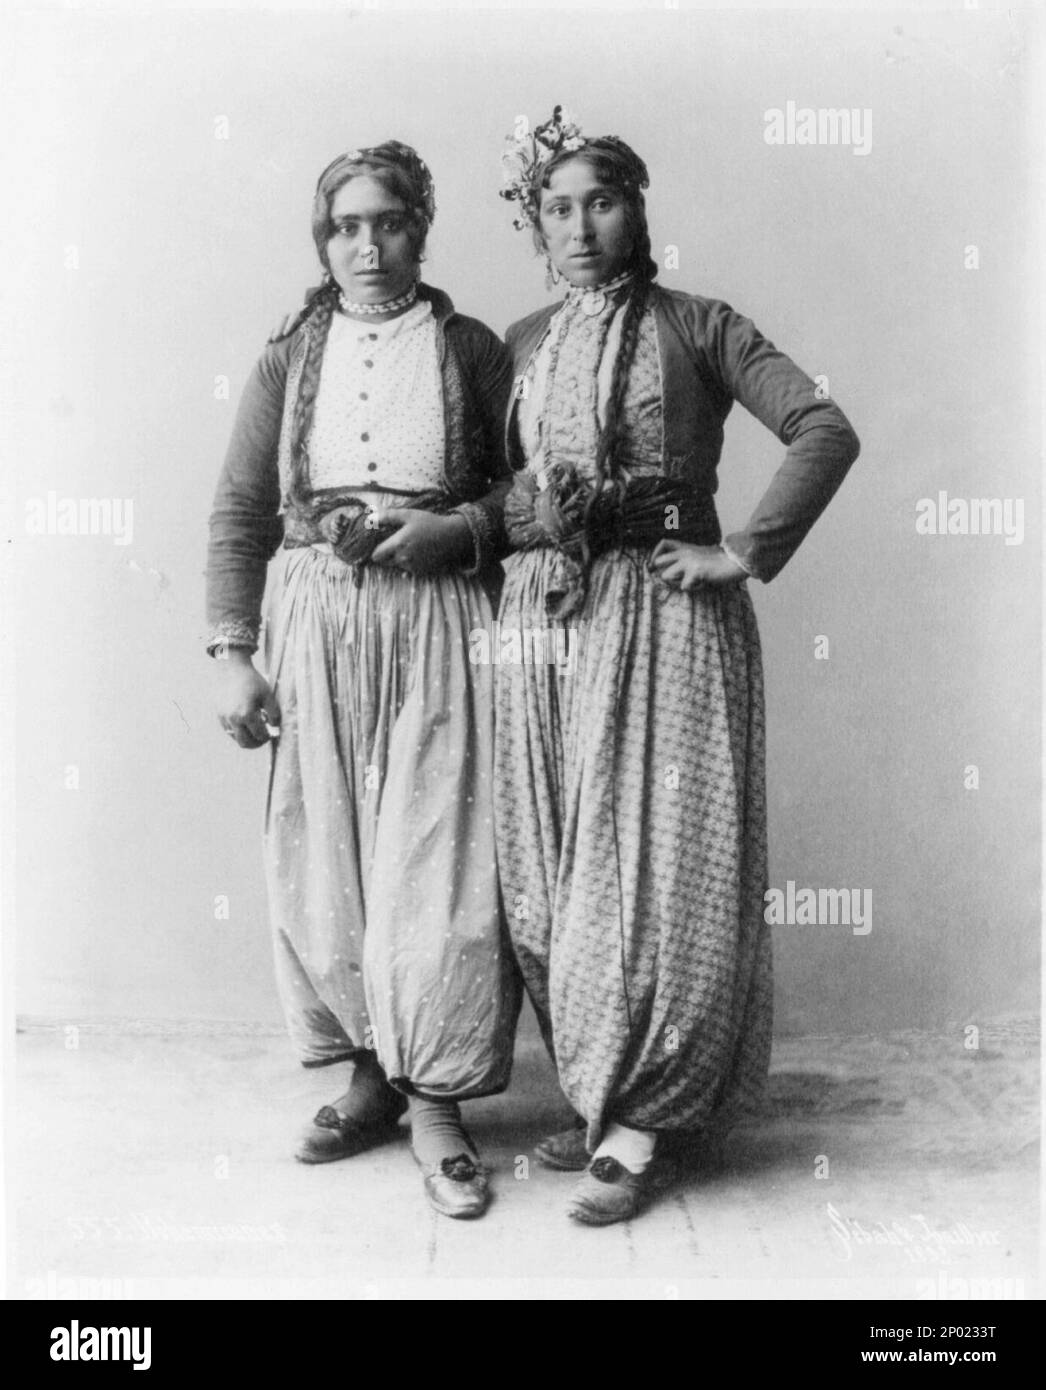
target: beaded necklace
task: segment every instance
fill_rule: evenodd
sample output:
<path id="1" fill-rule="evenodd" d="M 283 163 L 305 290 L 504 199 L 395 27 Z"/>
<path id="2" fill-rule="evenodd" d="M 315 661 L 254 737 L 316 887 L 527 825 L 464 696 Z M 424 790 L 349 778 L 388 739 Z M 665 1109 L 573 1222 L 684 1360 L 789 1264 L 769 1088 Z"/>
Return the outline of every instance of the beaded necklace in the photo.
<path id="1" fill-rule="evenodd" d="M 397 312 L 413 304 L 417 296 L 417 284 L 413 283 L 405 293 L 397 298 L 374 304 L 353 302 L 347 299 L 344 293 L 339 294 L 340 309 L 346 314 L 366 316 L 375 316 Z"/>

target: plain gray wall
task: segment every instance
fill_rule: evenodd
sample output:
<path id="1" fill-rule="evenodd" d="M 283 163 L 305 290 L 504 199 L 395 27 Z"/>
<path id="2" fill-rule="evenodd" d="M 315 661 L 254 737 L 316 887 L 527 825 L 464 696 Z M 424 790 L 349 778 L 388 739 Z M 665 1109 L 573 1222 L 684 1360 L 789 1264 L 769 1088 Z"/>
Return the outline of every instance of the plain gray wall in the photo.
<path id="1" fill-rule="evenodd" d="M 21 173 L 12 251 L 16 329 L 4 349 L 15 474 L 8 538 L 18 578 L 15 867 L 19 1011 L 32 1015 L 277 1020 L 259 845 L 268 755 L 235 750 L 213 717 L 202 585 L 207 513 L 239 392 L 270 327 L 316 279 L 308 216 L 315 176 L 342 149 L 394 136 L 417 146 L 434 171 L 439 206 L 426 277 L 497 330 L 547 301 L 542 269 L 498 194 L 502 140 L 522 112 L 536 123 L 562 101 L 591 133 L 620 133 L 648 159 L 654 251 L 678 245 L 680 265 L 662 283 L 729 300 L 813 374 L 822 373 L 863 440 L 863 454 L 833 505 L 781 577 L 754 590 L 767 667 L 772 884 L 873 890 L 874 930 L 784 926 L 775 933 L 781 1031 L 920 1027 L 1029 1007 L 1037 1000 L 1040 350 L 1034 316 L 1041 226 L 1032 195 L 1042 45 L 1019 10 L 853 15 L 829 11 L 696 13 L 652 5 L 639 12 L 529 12 L 107 15 L 70 10 L 15 21 L 5 86 Z M 784 451 L 740 406 L 729 421 L 720 495 L 724 530 L 743 522 Z M 133 498 L 134 541 L 26 535 L 25 503 L 47 495 Z M 942 489 L 954 497 L 1024 498 L 1027 538 L 916 535 L 915 502 Z M 873 111 L 873 149 L 767 145 L 763 112 L 787 103 Z M 963 788 L 966 765 L 979 767 L 979 790 Z M 817 636 L 830 638 L 830 660 L 814 660 Z M 225 894 L 231 916 L 216 920 L 215 896 Z M 229 377 L 230 399 L 215 398 L 217 377 Z"/>

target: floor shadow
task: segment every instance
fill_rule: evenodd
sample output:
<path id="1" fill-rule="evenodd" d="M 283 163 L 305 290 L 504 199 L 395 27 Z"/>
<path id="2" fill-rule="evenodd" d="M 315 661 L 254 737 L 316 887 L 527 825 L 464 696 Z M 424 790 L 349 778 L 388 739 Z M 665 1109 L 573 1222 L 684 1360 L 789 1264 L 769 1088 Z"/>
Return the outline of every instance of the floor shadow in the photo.
<path id="1" fill-rule="evenodd" d="M 882 1078 L 875 1076 L 849 1076 L 841 1079 L 828 1073 L 805 1072 L 776 1072 L 771 1075 L 763 1114 L 767 1119 L 790 1118 L 812 1118 L 828 1115 L 858 1118 L 902 1114 L 907 1106 L 904 1098 L 882 1095 Z"/>

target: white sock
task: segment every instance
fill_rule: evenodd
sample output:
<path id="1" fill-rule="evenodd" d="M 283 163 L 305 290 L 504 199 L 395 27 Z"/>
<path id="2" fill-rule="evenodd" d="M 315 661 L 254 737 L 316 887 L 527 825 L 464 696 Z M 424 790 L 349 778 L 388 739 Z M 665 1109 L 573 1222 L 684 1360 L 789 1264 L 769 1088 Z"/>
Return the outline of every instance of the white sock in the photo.
<path id="1" fill-rule="evenodd" d="M 649 1132 L 635 1130 L 619 1124 L 610 1123 L 592 1159 L 610 1155 L 631 1172 L 638 1175 L 644 1172 L 653 1157 L 657 1135 Z"/>

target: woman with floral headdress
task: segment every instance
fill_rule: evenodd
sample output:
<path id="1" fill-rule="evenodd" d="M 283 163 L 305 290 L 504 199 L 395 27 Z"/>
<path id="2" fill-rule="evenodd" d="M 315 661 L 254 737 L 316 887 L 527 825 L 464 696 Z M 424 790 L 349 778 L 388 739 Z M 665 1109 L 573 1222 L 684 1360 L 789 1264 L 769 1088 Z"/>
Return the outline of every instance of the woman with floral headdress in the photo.
<path id="1" fill-rule="evenodd" d="M 519 991 L 499 905 L 492 823 L 492 693 L 489 668 L 470 665 L 468 633 L 491 623 L 490 579 L 503 546 L 502 503 L 507 483 L 502 425 L 512 375 L 505 348 L 485 325 L 456 313 L 446 294 L 420 283 L 420 263 L 435 207 L 429 170 L 410 147 L 393 141 L 338 157 L 319 178 L 312 213 L 313 236 L 326 276 L 290 330 L 266 349 L 246 386 L 213 507 L 208 571 L 209 649 L 218 661 L 220 722 L 241 748 L 273 748 L 264 844 L 278 983 L 292 1041 L 305 1067 L 347 1064 L 349 1087 L 310 1124 L 295 1155 L 306 1164 L 346 1158 L 390 1139 L 409 1106 L 413 1147 L 433 1207 L 454 1218 L 481 1215 L 488 1202 L 487 1175 L 460 1117 L 458 1101 L 500 1091 L 507 1085 Z M 264 675 L 251 661 L 259 643 L 264 590 Z"/>
<path id="2" fill-rule="evenodd" d="M 517 477 L 505 507 L 512 549 L 499 617 L 501 640 L 546 629 L 543 651 L 574 652 L 569 662 L 527 661 L 525 645 L 498 668 L 495 800 L 500 871 L 517 957 L 577 1125 L 538 1144 L 538 1156 L 551 1167 L 583 1171 L 567 1211 L 577 1221 L 603 1225 L 633 1216 L 667 1167 L 663 1158 L 726 1126 L 758 1097 L 768 1067 L 771 1032 L 771 941 L 763 917 L 766 870 L 763 697 L 759 639 L 746 582 L 776 576 L 833 495 L 858 452 L 857 438 L 841 411 L 749 321 L 722 301 L 658 287 L 642 195 L 649 179 L 643 161 L 618 137 L 588 138 L 557 107 L 550 122 L 511 144 L 503 192 L 567 289 L 566 299 L 518 322 L 506 334 L 518 375 L 508 418 L 508 453 Z M 788 446 L 784 461 L 745 526 L 723 539 L 713 498 L 726 416 L 736 399 Z"/>

